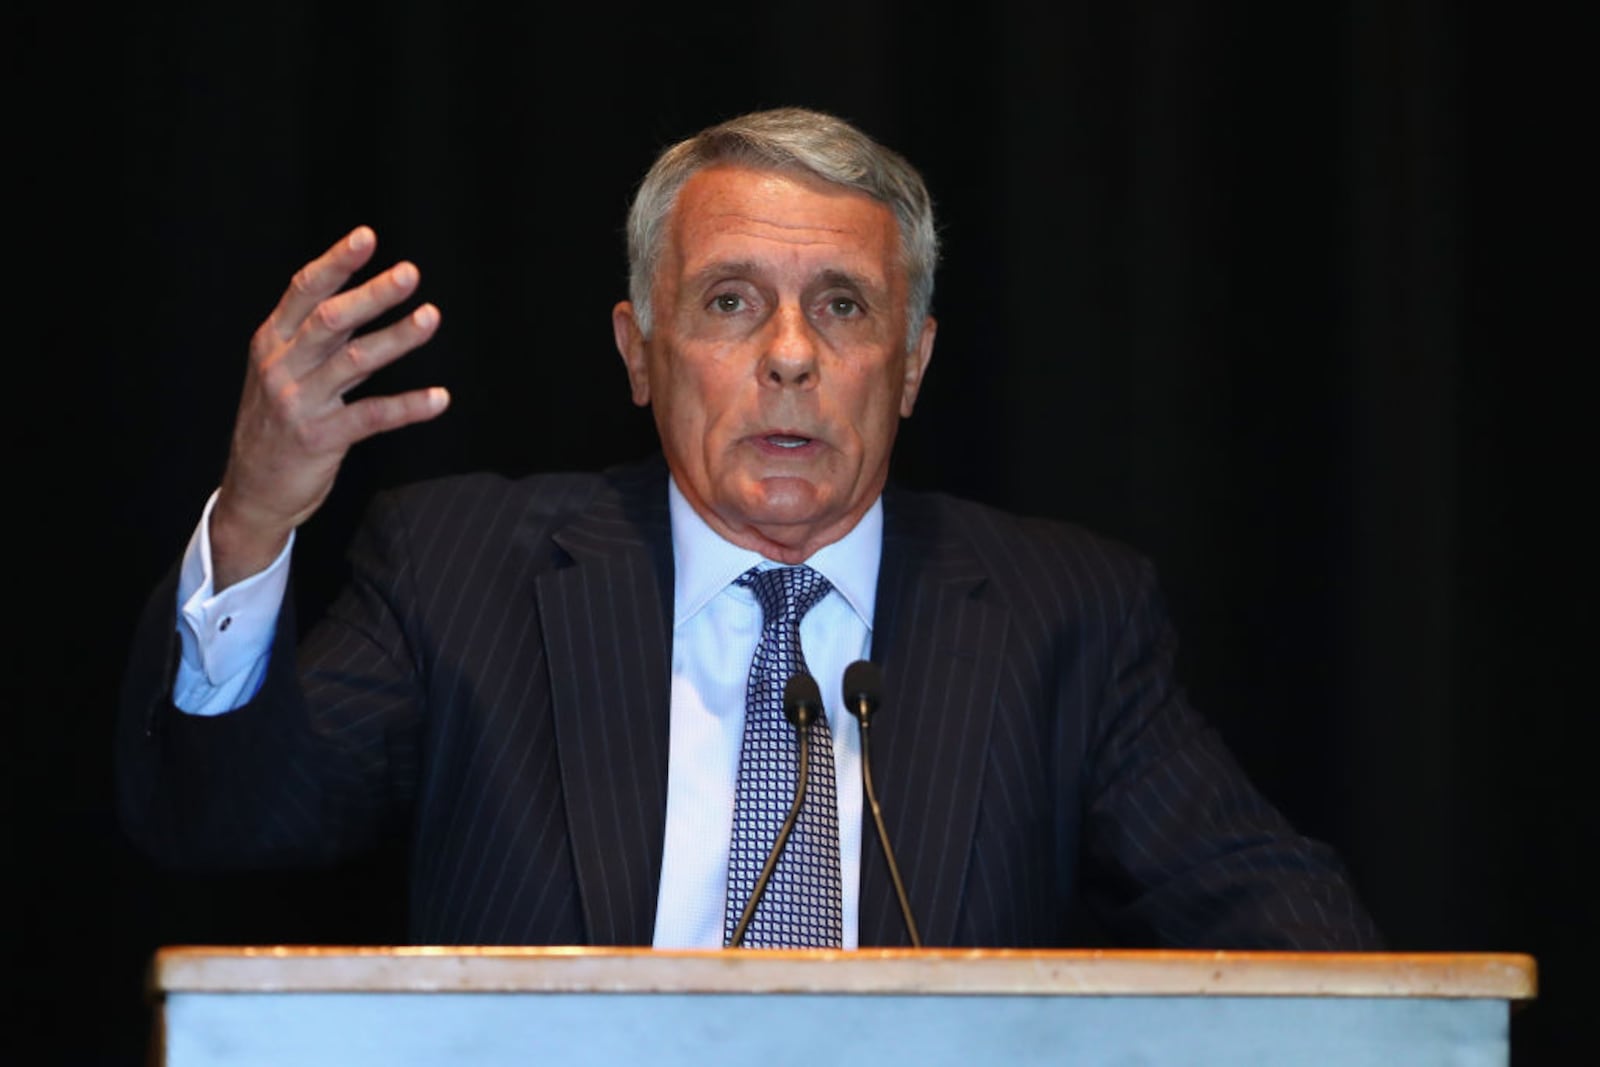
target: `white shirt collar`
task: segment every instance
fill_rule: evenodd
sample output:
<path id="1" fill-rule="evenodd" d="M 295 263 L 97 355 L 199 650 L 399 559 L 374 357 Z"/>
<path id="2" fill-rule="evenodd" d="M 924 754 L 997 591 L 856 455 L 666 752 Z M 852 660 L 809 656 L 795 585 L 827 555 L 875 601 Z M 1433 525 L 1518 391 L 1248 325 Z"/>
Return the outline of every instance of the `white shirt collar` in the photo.
<path id="1" fill-rule="evenodd" d="M 674 563 L 674 629 L 693 616 L 735 579 L 753 566 L 780 566 L 754 551 L 731 544 L 714 531 L 695 511 L 669 475 L 669 505 Z M 881 495 L 857 524 L 843 538 L 820 549 L 804 562 L 828 579 L 870 631 L 874 615 L 876 587 L 882 548 L 883 513 Z"/>

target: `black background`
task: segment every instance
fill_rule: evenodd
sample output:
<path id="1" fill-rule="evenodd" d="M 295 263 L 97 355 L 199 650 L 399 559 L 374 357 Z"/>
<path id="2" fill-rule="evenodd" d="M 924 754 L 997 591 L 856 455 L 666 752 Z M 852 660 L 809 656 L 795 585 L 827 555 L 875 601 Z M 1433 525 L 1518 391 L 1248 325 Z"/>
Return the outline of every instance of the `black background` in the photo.
<path id="1" fill-rule="evenodd" d="M 923 400 L 897 446 L 896 477 L 1018 510 L 1074 519 L 1133 544 L 1156 560 L 1183 638 L 1188 688 L 1262 786 L 1303 828 L 1336 844 L 1395 949 L 1530 952 L 1540 959 L 1542 994 L 1512 1025 L 1517 1064 L 1571 1062 L 1596 922 L 1578 871 L 1597 839 L 1580 793 L 1593 697 L 1576 679 L 1588 626 L 1581 358 L 1592 339 L 1550 336 L 1554 309 L 1584 296 L 1545 248 L 1569 230 L 1568 167 L 1552 146 L 1582 133 L 1558 119 L 1575 76 L 1558 56 L 1571 31 L 1415 0 L 1311 4 L 1170 3 L 684 7 L 620 2 L 512 11 L 423 0 L 336 5 L 294 1 L 236 9 L 197 3 L 109 11 L 72 7 L 8 18 L 9 358 L 11 632 L 6 644 L 7 868 L 24 1023 L 67 1063 L 139 1063 L 150 1013 L 140 983 L 151 952 L 168 943 L 384 942 L 397 937 L 400 885 L 384 864 L 332 873 L 201 876 L 156 871 L 124 844 L 111 807 L 110 727 L 127 638 L 144 595 L 178 553 L 221 470 L 248 337 L 297 266 L 359 222 L 375 226 L 381 264 L 410 257 L 445 319 L 436 341 L 379 380 L 378 388 L 444 383 L 456 399 L 446 418 L 360 448 L 325 509 L 302 532 L 294 581 L 311 606 L 332 595 L 345 539 L 373 489 L 446 471 L 587 468 L 639 456 L 654 444 L 648 416 L 630 407 L 607 316 L 626 284 L 620 223 L 634 184 L 662 145 L 732 113 L 790 103 L 835 110 L 922 167 L 940 210 L 946 255 L 934 304 L 942 328 Z"/>

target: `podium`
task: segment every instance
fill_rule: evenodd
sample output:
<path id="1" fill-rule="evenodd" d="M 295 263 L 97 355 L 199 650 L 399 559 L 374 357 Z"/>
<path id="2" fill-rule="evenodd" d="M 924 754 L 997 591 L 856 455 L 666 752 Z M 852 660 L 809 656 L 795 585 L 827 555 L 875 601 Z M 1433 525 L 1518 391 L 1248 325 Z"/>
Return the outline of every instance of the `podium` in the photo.
<path id="1" fill-rule="evenodd" d="M 1030 1064 L 1114 1065 L 1179 1064 L 1189 1067 L 1307 1064 L 1380 1066 L 1509 1064 L 1509 1012 L 1537 992 L 1534 960 L 1516 954 L 1382 954 L 975 950 L 733 951 L 482 947 L 360 948 L 271 946 L 242 948 L 174 947 L 159 950 L 150 969 L 150 992 L 159 1013 L 154 1060 L 167 1067 L 211 1065 L 453 1065 L 600 1064 L 915 1065 Z"/>

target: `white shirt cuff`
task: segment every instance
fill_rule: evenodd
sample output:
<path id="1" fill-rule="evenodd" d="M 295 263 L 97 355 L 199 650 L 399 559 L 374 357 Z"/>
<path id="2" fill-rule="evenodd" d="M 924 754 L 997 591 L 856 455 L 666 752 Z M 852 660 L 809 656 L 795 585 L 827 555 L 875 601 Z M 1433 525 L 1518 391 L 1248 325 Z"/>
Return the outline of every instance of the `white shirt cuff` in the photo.
<path id="1" fill-rule="evenodd" d="M 178 630 L 182 651 L 174 686 L 173 702 L 182 710 L 193 714 L 217 715 L 241 706 L 254 696 L 266 674 L 279 612 L 286 592 L 294 533 L 273 563 L 264 570 L 215 594 L 208 522 L 218 494 L 213 491 L 187 547 L 180 570 L 177 594 Z"/>

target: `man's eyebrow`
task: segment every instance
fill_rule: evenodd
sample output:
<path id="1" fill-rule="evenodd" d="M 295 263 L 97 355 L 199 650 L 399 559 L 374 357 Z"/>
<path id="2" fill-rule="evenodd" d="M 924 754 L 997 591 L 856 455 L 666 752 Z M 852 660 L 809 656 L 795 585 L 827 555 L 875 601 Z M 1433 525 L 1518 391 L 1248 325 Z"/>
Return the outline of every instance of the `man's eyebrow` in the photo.
<path id="1" fill-rule="evenodd" d="M 830 269 L 822 271 L 817 280 L 823 287 L 838 287 L 851 289 L 860 292 L 875 293 L 884 288 L 868 277 L 847 271 Z"/>
<path id="2" fill-rule="evenodd" d="M 694 272 L 690 277 L 690 283 L 694 285 L 705 284 L 717 279 L 728 278 L 746 278 L 758 275 L 760 271 L 756 263 L 750 260 L 719 260 L 707 264 Z"/>

